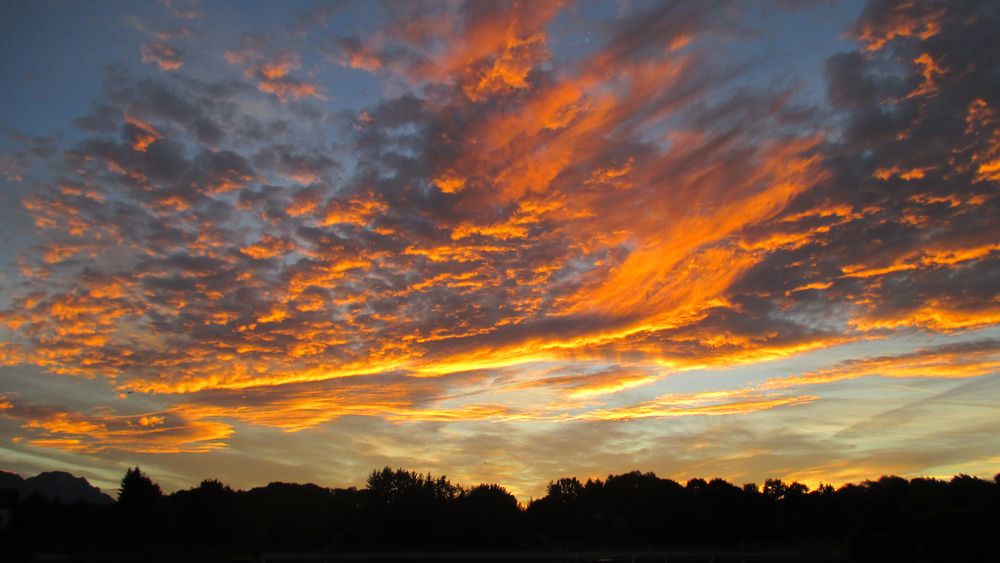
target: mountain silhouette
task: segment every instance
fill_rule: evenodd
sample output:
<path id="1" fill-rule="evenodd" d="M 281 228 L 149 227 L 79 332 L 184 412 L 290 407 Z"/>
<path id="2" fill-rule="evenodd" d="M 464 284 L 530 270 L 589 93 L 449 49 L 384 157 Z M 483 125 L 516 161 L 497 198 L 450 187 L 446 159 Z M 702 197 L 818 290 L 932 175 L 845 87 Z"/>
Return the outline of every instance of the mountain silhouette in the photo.
<path id="1" fill-rule="evenodd" d="M 92 486 L 84 477 L 78 477 L 66 472 L 60 471 L 43 472 L 33 477 L 23 479 L 20 475 L 0 470 L 0 489 L 8 489 L 17 491 L 22 500 L 33 494 L 37 494 L 51 501 L 58 501 L 65 504 L 70 504 L 80 501 L 96 504 L 107 504 L 113 502 L 113 498 L 102 492 L 99 488 Z"/>

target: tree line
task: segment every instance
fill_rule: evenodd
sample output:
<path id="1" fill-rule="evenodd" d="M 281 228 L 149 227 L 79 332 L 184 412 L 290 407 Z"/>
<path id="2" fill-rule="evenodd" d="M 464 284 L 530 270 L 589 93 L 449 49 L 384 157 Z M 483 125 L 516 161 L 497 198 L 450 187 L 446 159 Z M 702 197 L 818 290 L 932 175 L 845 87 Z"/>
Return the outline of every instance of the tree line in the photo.
<path id="1" fill-rule="evenodd" d="M 520 505 L 512 494 L 497 484 L 484 484 L 467 488 L 440 477 L 387 467 L 372 472 L 363 488 L 326 488 L 311 484 L 272 483 L 247 490 L 235 490 L 217 480 L 204 480 L 196 487 L 167 494 L 138 467 L 129 469 L 122 480 L 116 504 L 102 505 L 80 503 L 65 505 L 35 495 L 10 503 L 11 521 L 0 533 L 3 543 L 40 541 L 77 545 L 86 543 L 206 546 L 257 546 L 352 551 L 407 549 L 442 550 L 602 549 L 803 544 L 838 545 L 857 553 L 888 553 L 911 560 L 953 560 L 957 554 L 1000 552 L 1000 474 L 992 482 L 962 474 L 947 480 L 887 476 L 837 488 L 827 485 L 812 490 L 800 483 L 769 479 L 762 484 L 737 486 L 721 479 L 691 479 L 685 484 L 638 471 L 596 479 L 563 478 L 550 483 L 544 496 Z"/>

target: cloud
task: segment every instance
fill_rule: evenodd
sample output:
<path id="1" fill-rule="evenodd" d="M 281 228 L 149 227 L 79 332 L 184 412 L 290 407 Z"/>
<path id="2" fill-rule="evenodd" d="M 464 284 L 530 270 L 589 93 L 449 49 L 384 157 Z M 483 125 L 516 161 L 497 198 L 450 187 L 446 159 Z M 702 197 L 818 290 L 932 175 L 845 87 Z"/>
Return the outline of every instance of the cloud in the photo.
<path id="1" fill-rule="evenodd" d="M 654 382 L 659 379 L 654 373 L 640 369 L 605 369 L 600 371 L 580 373 L 564 373 L 571 370 L 559 368 L 546 374 L 542 377 L 517 381 L 506 386 L 505 390 L 517 390 L 533 388 L 543 388 L 565 390 L 565 396 L 571 400 L 588 398 L 622 391 Z"/>
<path id="2" fill-rule="evenodd" d="M 273 47 L 268 37 L 259 35 L 245 35 L 241 50 L 225 51 L 225 60 L 232 65 L 244 66 L 245 77 L 256 79 L 258 90 L 277 96 L 282 102 L 290 100 L 307 98 L 326 99 L 326 95 L 320 85 L 291 75 L 292 71 L 298 70 L 302 65 L 300 56 L 294 52 L 284 51 Z"/>
<path id="3" fill-rule="evenodd" d="M 995 340 L 976 340 L 921 349 L 911 353 L 849 360 L 830 368 L 789 377 L 771 379 L 763 383 L 762 387 L 768 389 L 784 389 L 806 385 L 823 384 L 869 376 L 904 378 L 969 378 L 993 374 L 1000 370 L 1000 343 Z"/>
<path id="4" fill-rule="evenodd" d="M 319 380 L 341 374 L 405 368 L 429 374 L 542 359 L 634 354 L 665 366 L 781 356 L 846 340 L 835 332 L 918 324 L 929 312 L 871 320 L 857 314 L 846 327 L 809 326 L 778 312 L 784 307 L 897 275 L 975 267 L 992 252 L 988 246 L 915 248 L 888 267 L 857 254 L 835 276 L 782 283 L 779 293 L 752 287 L 757 269 L 786 274 L 772 263 L 823 248 L 825 256 L 837 256 L 835 240 L 845 232 L 882 220 L 872 206 L 826 201 L 829 212 L 800 210 L 834 178 L 828 163 L 838 148 L 815 135 L 761 138 L 762 124 L 789 117 L 780 104 L 761 114 L 758 98 L 745 96 L 707 107 L 698 98 L 728 78 L 697 63 L 709 52 L 646 49 L 648 37 L 627 32 L 631 19 L 574 73 L 548 75 L 546 55 L 526 63 L 539 80 L 500 85 L 490 96 L 519 99 L 501 103 L 471 95 L 466 78 L 442 83 L 452 93 L 432 100 L 410 94 L 376 104 L 352 125 L 354 176 L 335 190 L 327 183 L 340 165 L 320 151 L 302 150 L 285 137 L 257 143 L 252 155 L 214 134 L 210 150 L 190 150 L 205 141 L 201 124 L 241 121 L 197 100 L 219 100 L 211 84 L 188 83 L 186 90 L 152 80 L 116 80 L 108 97 L 123 113 L 102 117 L 111 131 L 117 119 L 126 143 L 96 137 L 65 153 L 87 174 L 77 184 L 94 183 L 114 194 L 115 210 L 80 189 L 26 201 L 40 226 L 71 225 L 70 237 L 99 231 L 107 241 L 128 241 L 135 255 L 132 270 L 115 273 L 140 287 L 119 299 L 132 314 L 104 319 L 109 344 L 133 325 L 150 327 L 159 344 L 124 344 L 139 362 L 111 358 L 119 349 L 91 350 L 135 389 L 187 389 L 254 385 L 259 372 L 276 381 Z M 433 63 L 442 72 L 489 71 L 509 62 L 523 37 L 536 37 L 555 11 L 532 15 L 516 11 L 465 14 Z M 258 83 L 286 78 L 301 65 L 298 55 L 277 50 L 268 37 L 249 35 L 225 57 Z M 672 36 L 694 36 L 711 26 L 704 13 L 688 6 L 633 17 L 654 19 Z M 637 140 L 653 123 L 678 117 L 682 107 L 693 112 L 664 145 Z M 142 375 L 151 356 L 161 356 L 175 371 L 171 378 Z M 981 326 L 984 321 L 922 321 L 929 328 Z M 456 46 L 467 45 L 474 31 L 490 37 L 471 54 Z M 309 186 L 296 192 L 262 184 L 264 179 Z M 429 38 L 414 27 L 400 40 L 419 44 Z M 61 299 L 81 303 L 93 298 L 75 288 Z M 908 203 L 941 207 L 931 194 L 908 199 Z M 15 306 L 8 315 L 27 327 L 25 308 Z M 183 340 L 188 359 L 167 350 Z M 46 330 L 40 320 L 33 332 L 40 343 Z M 985 207 L 972 198 L 955 207 Z M 773 330 L 752 334 L 762 323 Z"/>
<path id="5" fill-rule="evenodd" d="M 156 64 L 160 70 L 167 71 L 173 71 L 182 67 L 184 63 L 183 59 L 183 55 L 180 50 L 165 43 L 146 43 L 141 47 L 142 61 Z"/>
<path id="6" fill-rule="evenodd" d="M 946 338 L 995 326 L 1000 317 L 996 190 L 1000 141 L 993 59 L 996 14 L 973 4 L 870 4 L 853 28 L 854 50 L 832 56 L 824 68 L 831 108 L 806 107 L 795 93 L 757 85 L 741 59 L 720 64 L 747 7 L 661 4 L 600 24 L 592 46 L 568 56 L 554 25 L 575 15 L 558 3 L 470 3 L 458 10 L 390 2 L 380 26 L 324 44 L 323 54 L 343 65 L 370 71 L 384 91 L 356 108 L 333 110 L 317 54 L 272 34 L 247 34 L 222 55 L 230 67 L 212 81 L 191 72 L 198 50 L 185 42 L 183 56 L 159 36 L 148 42 L 142 58 L 174 72 L 133 75 L 122 67 L 109 68 L 102 96 L 39 168 L 4 159 L 4 172 L 32 185 L 22 204 L 38 240 L 17 259 L 20 272 L 0 311 L 6 356 L 59 375 L 105 379 L 117 390 L 164 402 L 143 413 L 75 412 L 68 406 L 15 416 L 39 443 L 82 451 L 139 450 L 146 436 L 163 436 L 162 451 L 200 451 L 221 447 L 239 427 L 315 430 L 359 416 L 393 424 L 563 424 L 578 429 L 611 421 L 800 412 L 823 403 L 822 396 L 791 393 L 794 386 L 880 374 L 985 374 L 994 367 L 989 347 L 928 349 L 912 355 L 863 358 L 757 386 L 665 392 L 667 374 L 780 360 L 850 342 L 926 333 Z M 180 19 L 196 12 L 170 5 Z"/>
<path id="7" fill-rule="evenodd" d="M 197 20 L 200 16 L 198 9 L 201 0 L 160 0 L 160 4 L 175 18 L 190 20 Z"/>
<path id="8" fill-rule="evenodd" d="M 127 415 L 112 414 L 105 409 L 95 414 L 69 412 L 52 406 L 23 405 L 4 399 L 0 404 L 0 416 L 21 420 L 21 429 L 30 435 L 26 442 L 33 446 L 93 454 L 108 450 L 115 450 L 142 453 L 201 453 L 225 447 L 225 439 L 233 433 L 232 427 L 221 422 L 206 420 L 192 420 L 174 410 Z"/>
<path id="9" fill-rule="evenodd" d="M 721 415 L 746 414 L 778 407 L 806 404 L 817 399 L 813 396 L 783 396 L 776 394 L 760 394 L 749 391 L 721 392 L 716 391 L 679 395 L 667 395 L 651 401 L 614 409 L 596 410 L 585 414 L 581 418 L 595 420 L 618 420 L 654 417 L 660 418 L 665 417 L 700 415 L 712 416 Z"/>
<path id="10" fill-rule="evenodd" d="M 853 27 L 854 34 L 864 45 L 865 50 L 878 51 L 894 40 L 907 38 L 930 39 L 939 33 L 943 24 L 942 17 L 945 13 L 939 3 L 927 2 L 899 3 L 880 0 L 869 2 Z"/>

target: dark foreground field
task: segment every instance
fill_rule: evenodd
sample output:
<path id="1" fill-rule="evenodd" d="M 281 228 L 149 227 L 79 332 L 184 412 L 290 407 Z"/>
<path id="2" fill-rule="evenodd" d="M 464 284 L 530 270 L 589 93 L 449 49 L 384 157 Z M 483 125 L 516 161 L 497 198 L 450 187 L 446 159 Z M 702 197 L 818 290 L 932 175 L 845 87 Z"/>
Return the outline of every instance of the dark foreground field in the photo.
<path id="1" fill-rule="evenodd" d="M 917 562 L 996 561 L 1000 548 L 1000 479 L 985 480 L 960 474 L 950 480 L 889 477 L 834 488 L 827 485 L 813 490 L 801 484 L 768 479 L 761 488 L 754 484 L 736 486 L 720 479 L 693 479 L 684 484 L 639 471 L 583 482 L 571 477 L 550 483 L 546 495 L 522 505 L 498 484 L 466 488 L 439 477 L 386 468 L 372 473 L 364 488 L 331 489 L 312 485 L 275 483 L 247 490 L 236 490 L 210 479 L 193 488 L 166 494 L 138 468 L 127 471 L 116 500 L 104 496 L 100 502 L 47 498 L 37 491 L 24 496 L 8 490 L 0 532 L 0 561 L 412 561 L 667 562 L 912 561 Z"/>
<path id="2" fill-rule="evenodd" d="M 135 550 L 18 550 L 0 555 L 0 561 L 69 561 L 73 562 L 110 561 L 251 562 L 271 563 L 320 562 L 427 563 L 439 561 L 455 563 L 499 562 L 542 563 L 767 563 L 852 561 L 851 557 L 837 549 L 819 550 L 701 550 L 583 551 L 459 552 L 336 553 L 322 552 L 192 551 L 182 551 L 167 548 L 153 551 Z"/>

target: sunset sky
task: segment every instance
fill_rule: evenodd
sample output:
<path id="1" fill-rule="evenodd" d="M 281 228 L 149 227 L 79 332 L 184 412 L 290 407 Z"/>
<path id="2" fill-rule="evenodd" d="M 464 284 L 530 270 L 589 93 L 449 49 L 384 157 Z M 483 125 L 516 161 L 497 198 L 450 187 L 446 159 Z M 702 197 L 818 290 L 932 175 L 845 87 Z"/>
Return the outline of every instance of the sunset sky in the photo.
<path id="1" fill-rule="evenodd" d="M 25 474 L 64 469 L 113 490 L 128 466 L 138 464 L 169 491 L 212 477 L 241 488 L 278 481 L 360 486 L 371 469 L 387 465 L 442 474 L 459 483 L 497 482 L 526 501 L 559 476 L 599 477 L 636 468 L 679 480 L 721 477 L 739 484 L 771 477 L 837 484 L 885 475 L 995 475 L 1000 464 L 1000 2 L 907 2 L 385 1 L 333 2 L 66 2 L 0 2 L 0 468 Z"/>

